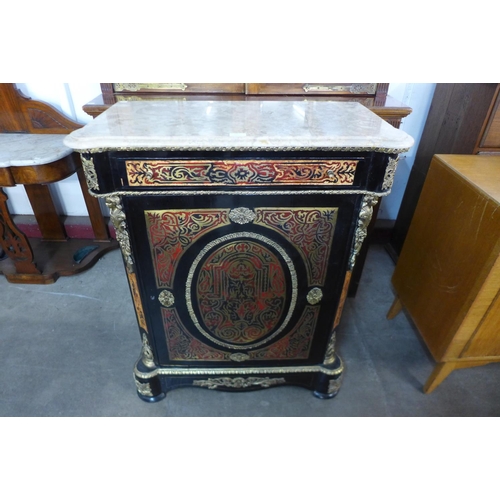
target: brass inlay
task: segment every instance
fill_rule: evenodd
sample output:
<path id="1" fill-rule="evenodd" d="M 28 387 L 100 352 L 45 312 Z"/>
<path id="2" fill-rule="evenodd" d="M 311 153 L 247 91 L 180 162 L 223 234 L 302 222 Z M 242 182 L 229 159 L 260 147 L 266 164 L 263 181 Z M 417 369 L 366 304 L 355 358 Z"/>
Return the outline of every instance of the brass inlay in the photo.
<path id="1" fill-rule="evenodd" d="M 409 151 L 410 147 L 400 148 L 394 148 L 367 146 L 313 146 L 309 147 L 299 146 L 281 146 L 283 147 L 269 146 L 250 147 L 244 146 L 233 147 L 221 146 L 163 146 L 159 147 L 149 146 L 110 146 L 108 147 L 101 147 L 82 149 L 74 149 L 74 151 L 81 153 L 100 153 L 108 151 L 253 151 L 257 152 L 264 151 L 273 151 L 277 152 L 288 151 L 322 151 L 363 152 L 378 152 L 391 154 L 405 152 Z"/>
<path id="2" fill-rule="evenodd" d="M 89 190 L 99 190 L 99 186 L 98 182 L 97 175 L 93 161 L 92 157 L 88 159 L 81 155 L 81 159 L 82 165 L 86 180 Z"/>
<path id="3" fill-rule="evenodd" d="M 119 92 L 124 91 L 130 91 L 135 92 L 143 90 L 177 90 L 184 91 L 189 87 L 184 83 L 114 83 L 113 86 L 115 91 Z"/>
<path id="4" fill-rule="evenodd" d="M 276 378 L 272 379 L 268 377 L 264 378 L 253 377 L 245 378 L 240 377 L 236 378 L 222 377 L 224 378 L 216 378 L 205 380 L 197 380 L 193 381 L 193 386 L 205 387 L 209 389 L 216 389 L 221 387 L 234 388 L 246 388 L 254 386 L 259 386 L 265 388 L 271 387 L 272 386 L 286 383 L 285 378 Z"/>
<path id="5" fill-rule="evenodd" d="M 159 295 L 158 298 L 159 302 L 165 307 L 170 307 L 174 304 L 175 300 L 174 296 L 171 292 L 167 290 L 163 290 Z"/>
<path id="6" fill-rule="evenodd" d="M 242 225 L 248 223 L 252 222 L 256 217 L 256 215 L 254 211 L 250 209 L 243 207 L 232 209 L 229 213 L 229 219 L 234 222 Z"/>
<path id="7" fill-rule="evenodd" d="M 207 233 L 219 227 L 230 224 L 228 217 L 229 209 L 185 209 L 183 210 L 146 210 L 144 213 L 152 259 L 158 288 L 173 288 L 173 282 L 179 261 L 178 255 L 179 251 L 184 252 L 197 240 Z M 161 271 L 167 262 L 167 272 Z"/>
<path id="8" fill-rule="evenodd" d="M 148 372 L 141 372 L 135 364 L 134 373 L 137 377 L 144 379 L 149 379 L 159 375 L 164 376 L 193 376 L 198 375 L 203 376 L 240 375 L 279 374 L 302 373 L 320 373 L 331 376 L 340 375 L 343 371 L 343 364 L 339 356 L 340 365 L 337 369 L 329 369 L 322 365 L 304 366 L 276 367 L 258 367 L 226 368 L 194 368 L 168 367 L 160 367 Z"/>
<path id="9" fill-rule="evenodd" d="M 302 315 L 290 332 L 281 339 L 259 349 L 245 353 L 230 353 L 207 345 L 193 336 L 182 323 L 175 309 L 166 309 L 162 310 L 166 340 L 169 354 L 169 360 L 174 361 L 183 360 L 187 361 L 218 362 L 228 362 L 232 361 L 241 362 L 249 360 L 254 361 L 289 360 L 308 359 L 313 337 L 319 314 L 319 309 L 309 305 L 304 307 Z"/>
<path id="10" fill-rule="evenodd" d="M 123 211 L 123 208 L 121 204 L 121 198 L 116 194 L 106 196 L 106 204 L 110 211 L 110 218 L 116 230 L 116 238 L 121 248 L 124 259 L 127 272 L 132 273 L 133 271 L 133 261 L 129 235 L 127 228 L 126 217 Z"/>
<path id="11" fill-rule="evenodd" d="M 306 298 L 309 303 L 309 304 L 314 305 L 318 303 L 322 300 L 323 296 L 323 291 L 319 288 L 315 287 L 310 290 L 307 295 Z"/>
<path id="12" fill-rule="evenodd" d="M 279 207 L 260 207 L 255 209 L 257 217 L 253 223 L 275 230 L 288 240 L 301 255 L 306 267 L 308 279 L 310 286 L 318 285 L 323 286 L 326 275 L 326 271 L 337 221 L 338 207 L 322 207 L 318 208 L 304 207 Z"/>
<path id="13" fill-rule="evenodd" d="M 365 195 L 362 204 L 357 224 L 353 248 L 351 254 L 349 266 L 350 271 L 354 268 L 356 258 L 361 248 L 363 242 L 367 235 L 367 229 L 372 217 L 374 207 L 378 201 L 377 197 L 372 195 Z"/>
<path id="14" fill-rule="evenodd" d="M 222 185 L 230 186 L 247 185 L 302 184 L 322 186 L 329 185 L 349 186 L 353 185 L 359 159 L 345 159 L 306 160 L 213 160 L 209 162 L 201 160 L 169 160 L 159 159 L 144 160 L 136 159 L 124 161 L 129 186 L 158 186 L 170 184 L 179 186 Z"/>
<path id="15" fill-rule="evenodd" d="M 357 84 L 356 83 L 349 85 L 332 85 L 310 84 L 305 84 L 302 89 L 306 92 L 316 91 L 321 92 L 349 92 L 355 94 L 365 93 L 370 94 L 374 94 L 376 91 L 377 85 L 376 83 L 362 84 Z"/>
<path id="16" fill-rule="evenodd" d="M 270 191 L 266 190 L 233 190 L 229 191 L 207 190 L 203 191 L 179 190 L 163 190 L 127 191 L 116 191 L 112 194 L 122 196 L 169 196 L 173 195 L 184 196 L 207 196 L 211 195 L 224 196 L 244 195 L 251 196 L 274 195 L 367 195 L 382 197 L 390 194 L 391 190 L 378 192 L 363 190 L 353 190 L 349 189 L 341 190 L 310 190 L 298 189 L 296 190 L 281 190 L 283 191 L 274 190 Z M 90 191 L 90 194 L 97 198 L 106 198 L 110 194 L 101 194 Z"/>
<path id="17" fill-rule="evenodd" d="M 198 331 L 211 341 L 226 348 L 235 349 L 251 349 L 267 343 L 281 333 L 289 322 L 294 311 L 297 299 L 298 291 L 298 283 L 295 268 L 291 259 L 282 248 L 273 241 L 268 238 L 256 233 L 248 232 L 240 232 L 223 236 L 208 243 L 200 252 L 193 262 L 188 274 L 185 294 L 187 307 L 190 317 Z M 193 277 L 198 265 L 207 253 L 213 248 L 221 243 L 237 239 L 243 239 L 246 238 L 252 238 L 265 243 L 276 250 L 277 250 L 287 265 L 289 270 L 292 284 L 291 297 L 288 313 L 278 329 L 274 333 L 263 340 L 248 346 L 241 345 L 237 346 L 223 342 L 212 336 L 202 327 L 197 318 L 192 303 L 191 292 Z"/>

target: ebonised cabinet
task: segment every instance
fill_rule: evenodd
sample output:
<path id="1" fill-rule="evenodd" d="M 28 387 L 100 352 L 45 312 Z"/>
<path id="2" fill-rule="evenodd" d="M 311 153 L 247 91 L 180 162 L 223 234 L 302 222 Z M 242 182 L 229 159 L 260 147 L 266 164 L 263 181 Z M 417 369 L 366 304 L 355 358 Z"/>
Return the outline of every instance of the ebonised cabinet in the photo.
<path id="1" fill-rule="evenodd" d="M 408 150 L 413 140 L 357 103 L 173 101 L 169 102 L 123 102 L 115 105 L 66 141 L 81 154 L 91 193 L 106 200 L 122 251 L 143 344 L 142 352 L 133 372 L 140 398 L 155 402 L 173 388 L 185 385 L 223 390 L 251 390 L 286 384 L 305 386 L 322 398 L 333 397 L 339 389 L 344 367 L 335 350 L 335 335 L 353 268 L 377 199 L 390 191 L 399 152 Z"/>

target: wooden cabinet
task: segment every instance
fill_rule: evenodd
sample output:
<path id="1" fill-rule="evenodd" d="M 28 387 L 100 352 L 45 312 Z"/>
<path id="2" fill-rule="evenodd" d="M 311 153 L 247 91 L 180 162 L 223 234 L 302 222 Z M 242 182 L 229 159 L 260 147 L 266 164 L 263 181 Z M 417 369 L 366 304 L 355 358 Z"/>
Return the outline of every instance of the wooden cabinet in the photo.
<path id="1" fill-rule="evenodd" d="M 401 251 L 433 156 L 437 154 L 482 154 L 495 155 L 500 154 L 500 120 L 499 97 L 500 85 L 496 83 L 483 83 L 469 84 L 465 83 L 449 84 L 437 84 L 424 129 L 400 208 L 392 233 L 388 249 L 395 261 Z"/>
<path id="2" fill-rule="evenodd" d="M 155 402 L 177 386 L 191 386 L 225 390 L 252 390 L 287 384 L 304 386 L 322 398 L 333 397 L 339 390 L 344 367 L 335 350 L 335 335 L 354 265 L 377 199 L 390 191 L 399 152 L 408 150 L 414 141 L 358 104 L 326 102 L 186 101 L 120 102 L 67 139 L 67 144 L 81 153 L 92 194 L 105 198 L 120 242 L 144 347 L 134 372 L 139 398 Z"/>
<path id="3" fill-rule="evenodd" d="M 396 299 L 388 316 L 392 319 L 403 306 L 412 319 L 438 365 L 423 388 L 425 392 L 431 392 L 455 369 L 476 366 L 500 360 L 500 157 L 487 157 L 476 155 L 437 155 L 433 159 L 405 242 L 392 279 L 396 294 Z"/>
<path id="4" fill-rule="evenodd" d="M 46 103 L 33 100 L 23 95 L 13 84 L 3 83 L 0 87 L 0 274 L 4 274 L 10 283 L 52 284 L 61 276 L 70 276 L 88 269 L 99 260 L 103 254 L 118 247 L 117 242 L 111 239 L 98 201 L 88 194 L 79 156 L 63 145 L 63 139 L 65 135 L 81 126 L 65 117 L 54 108 Z M 49 184 L 65 179 L 74 173 L 78 174 L 95 240 L 68 237 L 63 223 L 57 212 Z M 23 184 L 33 210 L 41 237 L 28 238 L 14 222 L 7 205 L 8 196 L 2 189 Z"/>

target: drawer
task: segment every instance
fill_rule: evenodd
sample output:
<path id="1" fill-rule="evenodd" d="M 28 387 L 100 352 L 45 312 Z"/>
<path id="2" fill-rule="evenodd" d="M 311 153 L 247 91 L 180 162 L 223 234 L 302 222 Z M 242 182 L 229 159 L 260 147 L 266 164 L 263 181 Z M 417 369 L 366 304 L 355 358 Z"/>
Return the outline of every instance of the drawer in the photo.
<path id="1" fill-rule="evenodd" d="M 255 83 L 253 84 L 246 84 L 246 93 L 250 95 L 260 94 L 263 95 L 269 94 L 284 95 L 288 94 L 295 95 L 350 95 L 357 94 L 366 95 L 375 95 L 377 91 L 377 83 Z"/>
<path id="2" fill-rule="evenodd" d="M 245 83 L 113 83 L 113 91 L 118 94 L 127 93 L 160 93 L 165 94 L 176 93 L 183 93 L 187 94 L 192 93 L 230 93 L 244 94 L 245 90 Z"/>
<path id="3" fill-rule="evenodd" d="M 321 192 L 360 191 L 380 192 L 385 190 L 392 171 L 389 161 L 394 161 L 386 153 L 334 151 L 330 153 L 305 151 L 289 152 L 199 151 L 185 153 L 158 151 L 118 151 L 83 155 L 85 161 L 95 173 L 91 189 L 99 194 L 109 193 L 114 191 L 145 192 L 181 191 L 185 190 L 213 192 L 221 191 L 239 193 L 247 189 L 251 195 L 257 192 L 292 191 L 302 189 Z"/>
<path id="4" fill-rule="evenodd" d="M 132 159 L 124 160 L 126 179 L 129 187 L 158 187 L 162 186 L 177 187 L 215 186 L 219 185 L 236 186 L 296 185 L 325 186 L 352 186 L 360 159 L 339 159 L 303 160 L 225 160 L 177 160 L 151 159 Z"/>

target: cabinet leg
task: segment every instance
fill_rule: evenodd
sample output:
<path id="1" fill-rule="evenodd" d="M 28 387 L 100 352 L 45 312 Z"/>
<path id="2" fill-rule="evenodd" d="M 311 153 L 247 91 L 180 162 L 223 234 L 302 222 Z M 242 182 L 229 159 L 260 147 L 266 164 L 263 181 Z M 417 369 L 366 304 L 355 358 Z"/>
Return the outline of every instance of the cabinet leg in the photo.
<path id="1" fill-rule="evenodd" d="M 401 311 L 403 307 L 403 306 L 398 296 L 397 295 L 387 314 L 387 319 L 391 320 L 392 319 L 398 315 Z"/>
<path id="2" fill-rule="evenodd" d="M 425 384 L 423 388 L 423 392 L 427 394 L 431 393 L 434 389 L 440 385 L 450 373 L 456 369 L 456 362 L 442 362 L 437 364 L 432 373 Z"/>
<path id="3" fill-rule="evenodd" d="M 323 372 L 317 374 L 313 392 L 314 396 L 320 399 L 330 399 L 337 395 L 341 385 L 343 376 L 343 365 L 341 360 L 337 355 L 335 361 L 332 365 L 322 365 L 331 372 L 331 374 Z"/>
<path id="4" fill-rule="evenodd" d="M 156 376 L 151 378 L 146 379 L 142 379 L 134 375 L 134 379 L 136 384 L 137 392 L 140 399 L 147 402 L 157 402 L 165 398 L 166 395 L 162 388 L 160 379 Z"/>

